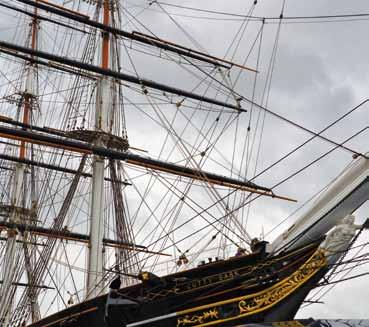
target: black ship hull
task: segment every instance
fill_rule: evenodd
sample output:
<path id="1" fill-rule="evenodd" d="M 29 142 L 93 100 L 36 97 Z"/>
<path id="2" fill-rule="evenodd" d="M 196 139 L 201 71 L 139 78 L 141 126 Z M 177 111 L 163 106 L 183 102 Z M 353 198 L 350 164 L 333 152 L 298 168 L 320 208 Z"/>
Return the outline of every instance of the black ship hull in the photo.
<path id="1" fill-rule="evenodd" d="M 177 327 L 194 326 L 232 326 L 242 323 L 289 320 L 293 318 L 301 304 L 309 292 L 328 270 L 324 254 L 316 243 L 298 250 L 270 258 L 261 253 L 256 253 L 207 264 L 190 270 L 159 278 L 153 275 L 148 274 L 146 279 L 140 284 L 118 290 L 111 290 L 109 294 L 80 303 L 31 325 L 33 327 L 66 326 L 93 327 L 98 326 L 117 326 L 124 327 L 145 326 L 156 327 L 173 326 Z"/>

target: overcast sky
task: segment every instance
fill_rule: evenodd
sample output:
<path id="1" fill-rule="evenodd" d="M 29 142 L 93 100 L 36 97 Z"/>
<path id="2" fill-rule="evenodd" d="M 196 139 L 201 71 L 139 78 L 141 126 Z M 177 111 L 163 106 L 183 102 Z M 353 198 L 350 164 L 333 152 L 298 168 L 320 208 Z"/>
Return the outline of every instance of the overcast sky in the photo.
<path id="1" fill-rule="evenodd" d="M 314 131 L 320 130 L 368 97 L 369 74 L 367 33 L 369 22 L 366 17 L 361 20 L 332 21 L 328 20 L 313 21 L 307 20 L 282 24 L 281 28 L 268 105 L 270 109 Z M 197 12 L 153 3 L 149 8 L 146 0 L 123 1 L 127 10 L 150 30 L 160 37 L 191 47 L 196 47 L 194 40 L 209 53 L 221 57 L 226 56 L 226 50 L 243 21 L 236 17 Z M 297 199 L 299 203 L 293 204 L 274 200 L 262 199 L 253 206 L 247 226 L 253 236 L 270 230 L 326 185 L 333 178 L 352 160 L 352 153 L 338 149 L 315 165 L 276 189 L 277 193 Z M 365 277 L 337 285 L 321 300 L 325 303 L 312 305 L 299 312 L 298 318 L 368 318 L 369 278 Z M 262 170 L 307 139 L 310 135 L 282 121 L 266 115 L 263 142 L 257 172 Z M 284 16 L 308 16 L 365 13 L 369 13 L 368 1 L 298 1 L 285 0 Z M 271 186 L 333 147 L 320 139 L 315 141 L 255 181 L 263 185 Z M 141 76 L 192 90 L 193 80 L 189 77 L 182 77 L 176 69 L 163 69 L 155 59 L 149 64 L 139 54 L 134 64 Z M 254 0 L 193 0 L 164 0 L 161 2 L 216 11 L 223 11 L 238 14 L 247 14 Z M 324 134 L 338 143 L 342 141 L 368 125 L 369 106 L 365 105 Z M 150 155 L 157 156 L 158 140 L 154 138 L 148 140 L 141 136 L 149 130 L 155 134 L 154 127 L 139 120 L 136 113 L 132 113 L 127 110 L 127 129 L 132 145 L 149 149 Z M 278 21 L 267 20 L 264 29 L 256 99 L 259 103 L 278 26 Z M 261 26 L 260 22 L 250 22 L 233 61 L 242 63 Z M 281 11 L 283 0 L 268 1 L 258 1 L 253 16 L 278 17 Z M 237 91 L 249 97 L 252 93 L 253 74 L 244 72 L 236 86 Z M 364 133 L 345 145 L 359 152 L 366 152 L 369 148 L 369 133 Z M 271 241 L 293 222 L 292 218 L 265 238 Z M 357 222 L 363 222 L 368 215 L 368 205 L 357 211 Z M 254 51 L 247 62 L 249 66 L 255 67 L 258 54 Z M 128 22 L 124 29 L 133 30 L 139 26 Z M 6 25 L 2 25 L 2 37 L 6 38 Z M 358 243 L 369 239 L 368 235 L 362 235 Z M 133 67 L 127 63 L 123 68 L 131 72 Z M 353 274 L 368 271 L 364 268 L 355 270 Z M 163 12 L 163 8 L 172 15 L 172 20 Z M 220 143 L 226 148 L 230 138 Z M 231 58 L 232 50 L 226 57 Z M 232 71 L 232 79 L 237 75 Z M 241 128 L 248 127 L 241 124 Z"/>
<path id="2" fill-rule="evenodd" d="M 283 24 L 281 28 L 278 50 L 268 106 L 272 110 L 314 131 L 318 131 L 367 98 L 369 78 L 367 31 L 369 27 L 369 20 L 360 21 L 297 23 Z M 369 299 L 369 277 L 363 277 L 334 287 L 322 300 L 326 304 L 316 304 L 299 311 L 298 318 L 368 318 Z M 209 52 L 221 57 L 225 55 L 225 50 L 241 23 L 240 21 L 208 20 L 203 17 L 229 18 L 233 17 L 209 14 L 166 6 L 163 6 L 181 26 Z M 323 187 L 345 167 L 352 159 L 350 153 L 338 150 L 315 166 L 299 175 L 281 188 L 281 192 L 289 195 L 303 202 Z M 265 167 L 310 136 L 267 115 L 266 126 L 266 134 L 260 167 Z M 284 16 L 310 16 L 361 13 L 369 13 L 368 1 L 287 1 L 285 3 Z M 304 165 L 332 147 L 323 142 L 317 141 L 271 172 L 262 182 L 269 185 Z M 158 35 L 193 46 L 187 37 L 168 18 L 157 5 L 153 4 L 140 18 Z M 352 135 L 368 125 L 368 106 L 366 105 L 325 134 L 338 142 Z M 209 10 L 246 14 L 252 1 L 220 0 L 204 1 L 171 1 L 164 2 Z M 261 208 L 256 205 L 256 216 L 251 216 L 251 220 L 257 217 L 263 220 L 263 228 L 267 230 L 294 210 L 295 206 L 282 203 L 278 203 L 271 206 Z M 266 24 L 265 29 L 263 51 L 260 72 L 265 75 L 277 28 L 277 24 Z M 259 1 L 253 15 L 262 17 L 279 16 L 283 1 Z M 368 132 L 346 144 L 360 152 L 366 152 L 369 148 Z M 250 23 L 244 42 L 255 37 L 256 23 Z M 236 56 L 236 61 L 242 62 L 249 46 L 241 47 Z M 358 221 L 363 221 L 368 215 L 368 207 L 357 211 Z M 130 1 L 126 4 L 131 12 L 137 12 L 133 6 L 137 5 L 137 1 Z M 244 90 L 248 88 L 246 77 L 238 86 L 238 90 Z M 204 19 L 185 17 L 179 15 L 202 16 Z M 358 242 L 369 239 L 366 234 Z M 255 63 L 255 58 L 249 61 L 251 65 Z M 365 268 L 356 272 L 366 272 Z"/>
<path id="3" fill-rule="evenodd" d="M 333 22 L 319 22 L 282 24 L 269 101 L 268 105 L 270 109 L 314 131 L 318 131 L 367 98 L 368 94 L 369 73 L 367 32 L 369 28 L 369 21 L 365 20 L 357 21 Z M 316 304 L 300 311 L 297 317 L 334 318 L 368 318 L 369 296 L 369 280 L 367 276 L 334 287 L 322 300 L 326 304 Z M 208 20 L 203 17 L 232 18 L 171 7 L 162 5 L 181 26 L 209 52 L 221 57 L 225 55 L 225 50 L 242 22 L 221 20 Z M 352 159 L 350 153 L 338 150 L 314 166 L 280 188 L 281 192 L 298 199 L 301 204 L 323 187 L 343 169 Z M 308 135 L 289 125 L 267 116 L 265 125 L 266 133 L 260 166 L 265 167 L 308 138 Z M 285 3 L 284 16 L 308 16 L 365 13 L 369 13 L 368 1 L 287 1 Z M 321 141 L 315 141 L 262 179 L 264 184 L 269 185 L 296 170 L 332 147 Z M 177 26 L 173 24 L 157 5 L 153 4 L 140 18 L 156 34 L 171 40 L 178 40 L 189 46 L 194 46 Z M 334 140 L 340 142 L 368 125 L 368 105 L 366 105 L 325 134 Z M 172 0 L 163 2 L 208 10 L 222 11 L 246 15 L 253 1 L 213 1 L 176 1 Z M 272 205 L 268 202 L 259 206 L 255 204 L 255 215 L 249 219 L 263 219 L 263 229 L 267 230 L 294 210 L 296 206 L 278 202 Z M 262 80 L 266 72 L 277 28 L 277 24 L 267 24 L 265 28 L 260 73 Z M 279 16 L 283 1 L 259 1 L 253 15 L 262 17 Z M 369 148 L 368 133 L 363 133 L 346 145 L 360 152 L 366 152 Z M 250 23 L 244 42 L 255 37 L 257 23 Z M 362 222 L 368 215 L 368 209 L 365 205 L 357 214 L 357 221 Z M 245 51 L 240 47 L 235 60 L 241 63 L 249 48 L 245 45 Z M 246 77 L 238 86 L 241 93 L 248 88 Z M 131 12 L 137 12 L 133 6 L 138 4 L 137 1 L 130 1 L 126 4 Z M 185 17 L 179 15 L 202 16 L 204 19 Z M 358 242 L 369 239 L 365 234 Z M 255 57 L 248 62 L 255 66 Z M 365 268 L 356 272 L 366 272 Z"/>

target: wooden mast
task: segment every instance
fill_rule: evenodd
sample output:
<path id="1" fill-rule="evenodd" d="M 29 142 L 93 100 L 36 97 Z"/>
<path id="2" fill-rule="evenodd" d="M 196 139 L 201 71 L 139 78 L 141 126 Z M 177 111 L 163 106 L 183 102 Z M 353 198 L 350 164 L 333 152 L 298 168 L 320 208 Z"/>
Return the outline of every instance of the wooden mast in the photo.
<path id="1" fill-rule="evenodd" d="M 0 306 L 0 318 L 3 319 L 4 325 L 7 325 L 9 321 L 14 299 L 14 292 L 13 287 L 18 284 L 13 279 L 16 274 L 14 272 L 17 268 L 19 257 L 17 250 L 18 237 L 15 229 L 9 229 L 7 233 L 7 239 L 5 259 L 3 274 L 3 281 L 0 294 L 1 295 Z M 24 192 L 26 190 L 25 179 L 25 171 L 26 165 L 21 162 L 27 159 L 27 147 L 26 143 L 23 139 L 20 143 L 19 154 L 20 161 L 15 166 L 15 174 L 12 187 L 11 200 L 11 206 L 14 208 L 20 207 L 26 203 L 25 199 L 26 195 Z M 35 64 L 31 61 L 25 64 L 29 66 L 26 71 L 25 89 L 22 95 L 23 101 L 23 112 L 22 123 L 30 126 L 32 111 L 32 106 L 33 100 L 36 95 L 35 80 Z M 27 242 L 23 242 L 25 264 L 29 285 L 28 295 L 30 302 L 31 314 L 33 322 L 40 319 L 40 314 L 37 299 L 33 293 L 33 287 L 32 256 L 29 250 Z M 39 8 L 35 7 L 31 25 L 31 50 L 37 50 L 38 28 L 38 22 L 37 17 Z M 21 218 L 16 210 L 14 209 L 8 220 L 13 223 L 21 222 Z M 33 206 L 35 202 L 35 194 L 31 194 L 32 202 Z M 30 55 L 31 59 L 33 59 L 33 55 Z"/>
<path id="2" fill-rule="evenodd" d="M 24 241 L 23 246 L 25 260 L 25 264 L 29 286 L 27 294 L 30 304 L 32 322 L 38 321 L 41 317 L 34 285 L 34 264 L 33 251 L 29 251 L 29 245 Z M 33 107 L 33 102 L 37 94 L 35 93 L 37 92 L 35 83 L 36 79 L 36 63 L 30 62 L 28 71 L 27 72 L 26 88 L 24 94 L 23 124 L 31 124 L 32 111 Z M 31 28 L 31 47 L 33 50 L 37 50 L 38 36 L 38 21 L 37 16 L 38 14 L 37 7 L 35 7 Z M 29 186 L 27 191 L 31 192 L 31 212 L 36 209 L 36 195 Z M 20 159 L 27 159 L 26 143 L 22 141 L 20 151 Z M 35 241 L 34 236 L 31 235 L 33 243 Z M 30 217 L 30 223 L 32 223 L 31 221 L 33 214 Z"/>

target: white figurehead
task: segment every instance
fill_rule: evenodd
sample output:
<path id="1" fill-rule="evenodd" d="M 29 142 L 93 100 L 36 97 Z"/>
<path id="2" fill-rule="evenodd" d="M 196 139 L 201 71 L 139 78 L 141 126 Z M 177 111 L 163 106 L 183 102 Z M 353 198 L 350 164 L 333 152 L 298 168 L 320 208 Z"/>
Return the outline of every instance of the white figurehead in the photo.
<path id="1" fill-rule="evenodd" d="M 320 247 L 324 249 L 327 253 L 327 256 L 330 257 L 338 255 L 342 255 L 349 247 L 350 244 L 356 233 L 356 231 L 362 228 L 362 225 L 358 225 L 354 224 L 356 218 L 352 215 L 348 215 L 342 219 L 340 223 L 331 231 L 328 234 L 326 238 Z"/>

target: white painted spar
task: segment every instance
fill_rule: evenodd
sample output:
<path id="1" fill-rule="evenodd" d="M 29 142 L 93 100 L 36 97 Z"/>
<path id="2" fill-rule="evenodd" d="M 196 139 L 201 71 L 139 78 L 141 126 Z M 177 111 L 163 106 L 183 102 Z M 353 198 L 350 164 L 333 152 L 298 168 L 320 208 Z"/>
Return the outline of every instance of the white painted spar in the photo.
<path id="1" fill-rule="evenodd" d="M 274 240 L 270 245 L 270 251 L 274 254 L 286 249 L 290 250 L 306 244 L 322 237 L 342 219 L 347 215 L 350 214 L 366 201 L 369 197 L 368 186 L 364 187 L 362 183 L 366 180 L 369 174 L 369 161 L 363 157 L 359 157 L 352 162 L 328 187 L 314 202 L 307 211 L 300 216 L 295 223 Z"/>

